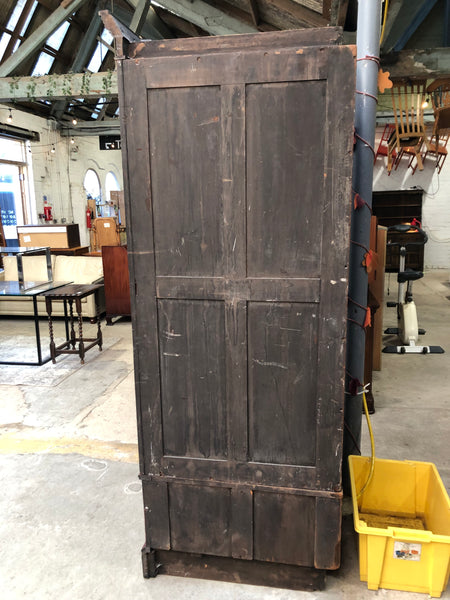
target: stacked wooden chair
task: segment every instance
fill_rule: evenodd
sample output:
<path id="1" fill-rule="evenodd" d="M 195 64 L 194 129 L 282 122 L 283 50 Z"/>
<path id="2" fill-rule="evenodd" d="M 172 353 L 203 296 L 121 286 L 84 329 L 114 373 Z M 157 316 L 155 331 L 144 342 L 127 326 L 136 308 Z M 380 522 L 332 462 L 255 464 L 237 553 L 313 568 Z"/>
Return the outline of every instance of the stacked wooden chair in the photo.
<path id="1" fill-rule="evenodd" d="M 390 173 L 393 166 L 398 164 L 404 154 L 410 155 L 410 166 L 415 157 L 417 163 L 416 167 L 423 171 L 423 165 L 421 153 L 423 143 L 428 147 L 423 116 L 424 105 L 426 90 L 426 80 L 408 81 L 395 81 L 391 89 L 395 128 L 388 139 L 388 172 Z"/>
<path id="2" fill-rule="evenodd" d="M 424 155 L 424 159 L 429 155 L 436 156 L 436 167 L 440 173 L 448 152 L 446 147 L 448 142 L 450 131 L 450 78 L 445 79 L 438 79 L 431 83 L 427 88 L 427 93 L 431 99 L 434 115 L 434 123 L 431 140 Z"/>

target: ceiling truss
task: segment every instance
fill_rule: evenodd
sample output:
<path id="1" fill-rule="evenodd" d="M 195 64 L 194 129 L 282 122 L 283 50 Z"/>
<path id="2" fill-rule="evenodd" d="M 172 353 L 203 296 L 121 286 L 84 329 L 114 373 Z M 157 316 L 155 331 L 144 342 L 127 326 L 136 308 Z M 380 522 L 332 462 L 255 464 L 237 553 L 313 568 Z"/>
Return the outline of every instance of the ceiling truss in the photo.
<path id="1" fill-rule="evenodd" d="M 9 38 L 0 66 L 0 102 L 55 119 L 65 126 L 70 116 L 75 112 L 79 119 L 94 123 L 94 130 L 104 123 L 111 127 L 118 107 L 116 77 L 114 71 L 114 52 L 105 51 L 98 74 L 86 71 L 90 60 L 99 42 L 106 43 L 100 37 L 103 25 L 98 15 L 99 11 L 107 8 L 116 19 L 124 24 L 130 33 L 145 39 L 164 39 L 176 37 L 193 37 L 325 26 L 342 26 L 345 30 L 347 39 L 351 39 L 359 0 L 156 0 L 154 4 L 149 0 L 98 0 L 94 2 L 83 0 L 40 0 L 30 22 L 35 0 L 26 0 L 18 21 L 7 30 L 6 25 L 15 4 L 14 0 L 2 0 L 0 11 L 0 33 L 7 31 Z M 448 47 L 450 34 L 450 0 L 390 0 L 382 48 L 381 64 L 393 77 L 430 78 L 450 76 L 450 51 Z M 418 32 L 430 22 L 430 14 L 436 19 L 436 11 L 442 11 L 443 32 L 439 41 L 430 48 L 411 48 L 411 40 L 417 40 Z M 58 51 L 46 44 L 47 38 L 67 20 L 70 24 L 71 40 Z M 28 77 L 42 50 L 54 60 L 51 74 L 39 77 Z M 27 30 L 22 31 L 28 21 Z"/>

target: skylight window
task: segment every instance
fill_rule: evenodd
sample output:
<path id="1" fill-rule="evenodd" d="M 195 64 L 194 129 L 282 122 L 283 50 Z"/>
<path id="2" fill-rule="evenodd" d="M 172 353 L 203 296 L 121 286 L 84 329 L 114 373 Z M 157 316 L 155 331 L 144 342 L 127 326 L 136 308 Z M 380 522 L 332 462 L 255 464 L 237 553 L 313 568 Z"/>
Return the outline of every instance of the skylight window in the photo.
<path id="1" fill-rule="evenodd" d="M 43 75 L 47 75 L 56 57 L 51 56 L 45 52 L 41 52 L 41 53 L 31 75 L 34 76 Z"/>
<path id="2" fill-rule="evenodd" d="M 15 28 L 17 24 L 22 13 L 24 7 L 26 3 L 26 0 L 18 0 L 15 7 L 13 12 L 6 26 L 8 30 L 13 31 Z"/>
<path id="3" fill-rule="evenodd" d="M 87 70 L 91 72 L 98 72 L 105 57 L 108 50 L 101 41 L 99 41 L 95 50 L 87 67 Z M 113 37 L 108 30 L 104 29 L 101 38 L 106 44 L 111 45 Z"/>
<path id="4" fill-rule="evenodd" d="M 6 30 L 17 34 L 15 30 L 23 11 L 26 1 L 27 0 L 18 0 L 11 16 L 6 26 Z M 38 0 L 35 0 L 32 6 L 28 11 L 27 17 L 19 33 L 19 36 L 23 36 L 28 26 L 38 4 Z M 4 32 L 0 38 L 0 60 L 2 59 L 6 49 L 12 37 L 10 33 Z M 18 39 L 15 44 L 13 51 L 14 52 L 20 44 L 20 39 Z"/>
<path id="5" fill-rule="evenodd" d="M 38 4 L 38 0 L 35 0 L 35 1 L 28 15 L 20 32 L 20 34 L 22 37 L 25 33 L 27 29 L 33 15 Z"/>
<path id="6" fill-rule="evenodd" d="M 103 107 L 103 106 L 107 101 L 108 100 L 104 97 L 100 97 L 98 101 L 94 110 L 91 115 L 92 118 L 94 119 L 98 119 L 100 113 Z"/>
<path id="7" fill-rule="evenodd" d="M 65 21 L 47 40 L 46 45 L 57 51 L 58 51 L 63 41 L 69 27 L 69 22 Z"/>
<path id="8" fill-rule="evenodd" d="M 11 39 L 11 35 L 7 33 L 3 33 L 3 34 L 0 39 L 0 60 L 1 60 L 3 56 L 10 39 Z"/>
<path id="9" fill-rule="evenodd" d="M 40 54 L 32 73 L 33 76 L 48 74 L 55 59 L 55 57 L 50 55 L 44 50 Z M 47 40 L 46 46 L 58 52 L 69 27 L 69 22 L 65 21 Z"/>

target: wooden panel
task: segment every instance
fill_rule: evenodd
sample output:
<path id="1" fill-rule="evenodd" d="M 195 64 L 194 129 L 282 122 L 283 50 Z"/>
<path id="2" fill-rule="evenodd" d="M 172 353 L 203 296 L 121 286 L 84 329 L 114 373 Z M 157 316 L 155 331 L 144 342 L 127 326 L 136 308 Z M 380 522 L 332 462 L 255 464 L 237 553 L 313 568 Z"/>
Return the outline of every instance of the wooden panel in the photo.
<path id="1" fill-rule="evenodd" d="M 149 468 L 153 476 L 161 476 L 169 478 L 184 478 L 188 476 L 203 481 L 208 481 L 213 477 L 214 482 L 226 483 L 231 481 L 242 482 L 251 485 L 269 486 L 274 485 L 289 489 L 301 489 L 307 492 L 312 491 L 319 494 L 323 491 L 324 495 L 333 494 L 336 484 L 330 485 L 326 488 L 318 488 L 317 481 L 319 471 L 316 467 L 284 464 L 256 462 L 247 462 L 247 459 L 234 461 L 228 460 L 219 460 L 166 456 L 158 464 Z M 239 449 L 244 447 L 246 439 L 244 436 L 234 442 L 239 444 Z M 278 423 L 274 423 L 274 427 L 278 430 Z"/>
<path id="2" fill-rule="evenodd" d="M 314 540 L 315 498 L 290 494 L 254 492 L 254 556 L 256 560 L 311 566 L 314 562 Z"/>
<path id="3" fill-rule="evenodd" d="M 40 247 L 42 246 L 54 248 L 67 248 L 80 246 L 79 228 L 78 224 L 60 225 L 38 225 L 34 226 L 30 225 L 16 227 L 20 246 L 23 247 Z"/>
<path id="4" fill-rule="evenodd" d="M 148 89 L 159 88 L 183 88 L 189 86 L 217 86 L 237 84 L 256 84 L 269 81 L 283 83 L 289 81 L 323 80 L 327 78 L 328 70 L 328 58 L 327 53 L 319 53 L 312 48 L 299 49 L 272 49 L 263 53 L 234 53 L 212 53 L 206 57 L 189 55 L 183 56 L 177 56 L 175 60 L 171 60 L 170 69 L 167 69 L 167 60 L 160 58 L 152 59 L 151 69 L 146 72 L 146 85 Z M 251 69 L 248 68 L 250 59 L 253 63 Z"/>
<path id="5" fill-rule="evenodd" d="M 136 386 L 136 397 L 140 468 L 140 474 L 148 474 L 150 465 L 158 464 L 162 457 L 162 430 L 160 392 L 159 352 L 157 332 L 157 312 L 155 284 L 153 217 L 148 186 L 150 179 L 150 160 L 147 104 L 141 100 L 146 94 L 146 90 L 142 83 L 142 73 L 137 69 L 127 69 L 126 84 L 124 81 L 123 64 L 119 61 L 117 65 L 120 94 L 120 104 L 123 117 L 122 153 L 124 165 L 124 190 L 128 223 L 131 225 L 127 242 L 130 273 L 130 283 L 134 348 L 134 368 L 139 380 Z M 148 432 L 152 432 L 151 445 L 148 444 Z"/>
<path id="6" fill-rule="evenodd" d="M 312 45 L 328 45 L 338 43 L 342 38 L 342 29 L 337 27 L 327 27 L 325 28 L 316 28 L 291 31 L 285 31 L 281 34 L 277 32 L 270 32 L 263 35 L 244 34 L 240 35 L 198 37 L 177 39 L 174 45 L 166 40 L 152 42 L 129 44 L 129 57 L 139 56 L 140 58 L 162 56 L 177 56 L 185 54 L 196 54 L 214 51 L 231 51 L 268 48 L 272 49 L 292 45 L 297 48 Z"/>
<path id="7" fill-rule="evenodd" d="M 341 537 L 342 504 L 340 498 L 331 498 L 317 497 L 315 514 L 316 518 L 315 541 L 315 567 L 319 569 L 335 569 L 339 567 L 340 563 L 341 549 L 340 545 Z"/>
<path id="8" fill-rule="evenodd" d="M 318 303 L 320 299 L 320 278 L 276 278 L 272 279 L 264 278 L 252 278 L 238 279 L 183 277 L 158 277 L 156 282 L 159 297 L 164 298 L 204 299 L 236 301 L 236 299 L 243 300 L 263 301 L 269 298 L 273 301 L 286 302 L 307 302 Z"/>
<path id="9" fill-rule="evenodd" d="M 105 294 L 106 314 L 107 323 L 111 323 L 112 316 L 127 315 L 131 315 L 129 278 L 127 246 L 102 246 L 102 256 Z"/>
<path id="10" fill-rule="evenodd" d="M 311 465 L 315 464 L 316 414 L 316 368 L 318 321 L 318 310 L 314 305 L 292 304 L 250 303 L 248 327 L 249 381 L 248 391 L 249 413 L 249 455 L 252 461 L 298 465 Z"/>
<path id="11" fill-rule="evenodd" d="M 316 485 L 318 489 L 341 490 L 344 389 L 345 345 L 347 322 L 348 258 L 350 241 L 351 184 L 349 177 L 352 168 L 353 152 L 353 136 L 345 135 L 345 131 L 353 131 L 353 121 L 352 112 L 348 112 L 342 103 L 344 99 L 354 95 L 354 83 L 351 79 L 341 77 L 348 67 L 344 53 L 337 53 L 332 60 L 332 67 L 328 70 L 326 103 L 327 133 L 323 150 L 325 155 L 324 184 L 322 202 L 322 231 L 321 296 L 319 310 L 319 326 L 317 362 L 317 393 L 318 435 L 316 439 Z"/>
<path id="12" fill-rule="evenodd" d="M 231 556 L 231 491 L 227 488 L 216 488 L 204 486 L 191 486 L 174 484 L 169 486 L 170 521 L 171 527 L 171 546 L 174 551 L 197 552 L 219 556 Z"/>
<path id="13" fill-rule="evenodd" d="M 169 551 L 156 551 L 156 562 L 160 565 L 158 572 L 162 574 L 185 577 L 243 583 L 261 586 L 271 586 L 277 588 L 287 588 L 295 590 L 305 590 L 311 592 L 325 589 L 325 571 L 312 568 L 268 562 L 239 560 L 232 558 L 208 556 L 200 554 L 185 553 Z M 280 595 L 279 589 L 275 595 Z"/>
<path id="14" fill-rule="evenodd" d="M 222 274 L 224 269 L 223 252 L 223 227 L 220 158 L 221 100 L 219 87 L 209 87 L 150 90 L 148 99 L 150 130 L 150 144 L 152 168 L 152 192 L 155 226 L 155 243 L 157 247 L 156 266 L 158 275 L 213 275 Z"/>
<path id="15" fill-rule="evenodd" d="M 231 553 L 233 558 L 250 560 L 253 559 L 253 491 L 250 487 L 236 486 L 231 489 L 231 545 Z"/>
<path id="16" fill-rule="evenodd" d="M 161 300 L 158 304 L 160 341 L 161 387 L 163 423 L 164 455 L 225 458 L 227 454 L 226 384 L 225 365 L 225 335 L 224 304 L 219 302 L 199 301 L 179 301 Z"/>
<path id="17" fill-rule="evenodd" d="M 146 541 L 148 545 L 155 548 L 170 550 L 170 530 L 168 502 L 168 487 L 166 482 L 153 482 L 143 481 L 143 490 L 146 532 Z"/>
<path id="18" fill-rule="evenodd" d="M 322 205 L 321 200 L 324 175 L 324 116 L 326 83 L 322 81 L 260 84 L 247 86 L 247 234 L 252 243 L 248 245 L 248 275 L 253 276 L 271 275 L 276 277 L 317 276 L 320 271 L 321 253 Z M 314 111 L 298 109 L 302 106 L 314 106 Z M 302 173 L 301 183 L 292 173 Z M 312 152 L 311 145 L 322 150 Z"/>

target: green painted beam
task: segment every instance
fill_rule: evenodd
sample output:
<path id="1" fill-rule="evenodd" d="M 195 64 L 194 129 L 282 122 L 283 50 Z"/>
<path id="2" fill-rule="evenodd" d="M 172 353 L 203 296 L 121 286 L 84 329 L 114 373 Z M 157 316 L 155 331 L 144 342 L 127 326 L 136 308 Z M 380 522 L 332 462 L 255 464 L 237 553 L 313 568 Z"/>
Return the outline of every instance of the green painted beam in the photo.
<path id="1" fill-rule="evenodd" d="M 118 90 L 116 72 L 100 72 L 98 73 L 82 73 L 58 75 L 52 75 L 29 77 L 8 77 L 0 78 L 0 103 L 29 101 L 30 99 L 53 100 L 65 100 L 73 98 L 97 98 L 105 96 L 117 96 Z"/>

